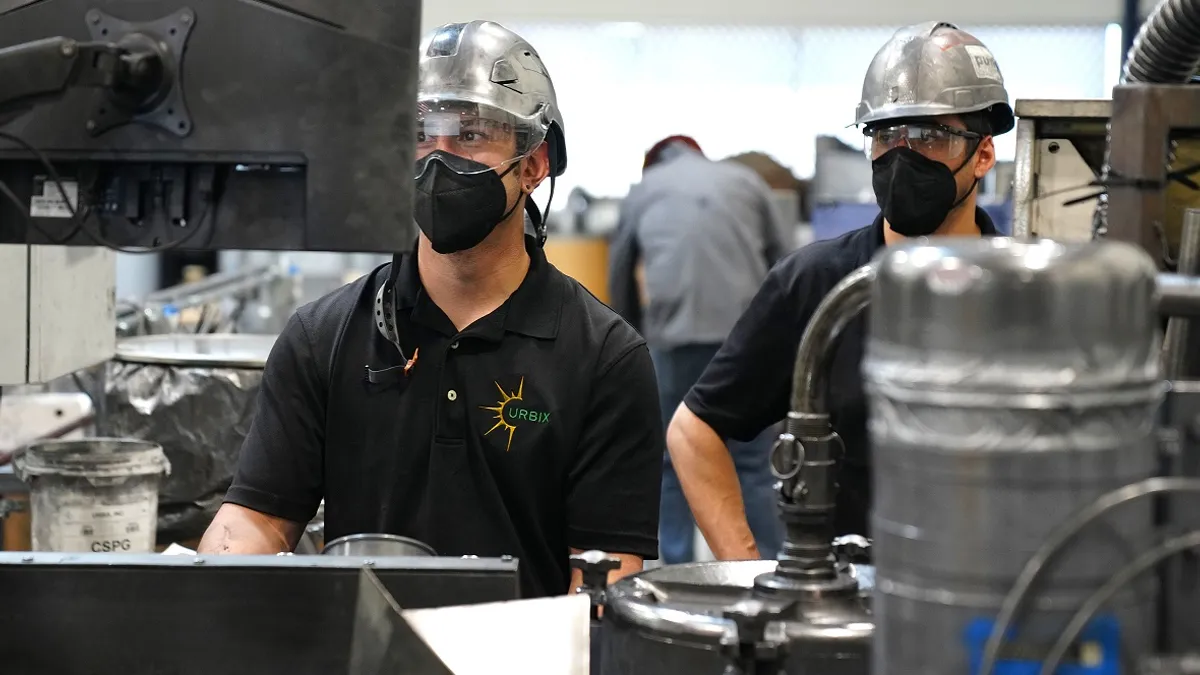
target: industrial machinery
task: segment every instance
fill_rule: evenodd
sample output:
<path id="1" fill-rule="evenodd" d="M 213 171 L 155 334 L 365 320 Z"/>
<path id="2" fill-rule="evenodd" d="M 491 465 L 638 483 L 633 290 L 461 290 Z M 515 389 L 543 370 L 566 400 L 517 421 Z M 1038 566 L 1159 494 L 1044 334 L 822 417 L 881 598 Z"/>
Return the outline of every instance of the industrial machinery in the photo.
<path id="1" fill-rule="evenodd" d="M 1017 126 L 1012 225 L 1012 236 L 1049 238 L 1058 241 L 1088 241 L 1092 235 L 1098 184 L 1107 145 L 1107 123 L 1110 116 L 1111 102 L 1106 100 L 1017 100 L 1015 107 Z"/>
<path id="2" fill-rule="evenodd" d="M 622 579 L 605 591 L 604 640 L 600 672 L 609 675 L 651 673 L 821 673 L 854 675 L 867 673 L 873 629 L 868 587 L 859 581 L 871 573 L 854 565 L 869 560 L 869 544 L 859 536 L 837 542 L 833 540 L 837 466 L 842 451 L 841 440 L 832 429 L 826 403 L 827 371 L 835 343 L 845 326 L 867 305 L 875 268 L 867 267 L 844 279 L 817 308 L 801 341 L 795 363 L 792 402 L 785 430 L 772 452 L 772 471 L 778 479 L 778 500 L 787 532 L 779 561 L 731 561 L 670 566 Z"/>
<path id="3" fill-rule="evenodd" d="M 1059 523 L 1106 493 L 1155 476 L 1160 468 L 1155 422 L 1167 387 L 1161 376 L 1155 264 L 1143 251 L 1129 244 L 1030 242 L 1002 239 L 935 240 L 890 249 L 877 261 L 864 373 L 870 405 L 874 495 L 872 530 L 876 571 L 875 618 L 879 626 L 871 673 L 976 673 L 1008 591 Z M 1141 501 L 1105 519 L 1107 527 L 1084 530 L 1051 568 L 1007 641 L 997 668 L 1040 657 L 1079 607 L 1133 554 L 1154 547 L 1153 504 Z M 1146 655 L 1155 641 L 1156 591 L 1152 578 L 1122 588 L 1084 637 L 1092 651 L 1074 657 L 1088 668 L 1115 667 L 1121 654 Z"/>
<path id="4" fill-rule="evenodd" d="M 356 660 L 374 654 L 375 659 L 398 647 L 415 648 L 402 632 L 407 626 L 402 620 L 391 620 L 391 630 L 381 630 L 359 612 L 383 613 L 369 593 L 364 599 L 360 583 L 364 562 L 392 603 L 405 610 L 515 600 L 518 595 L 518 563 L 514 560 L 418 557 L 364 559 L 360 556 L 193 556 L 0 553 L 0 586 L 5 592 L 5 611 L 0 616 L 0 629 L 6 637 L 1 669 L 5 672 L 75 674 L 107 672 L 129 675 L 235 673 L 347 674 L 402 672 L 422 675 L 447 672 L 420 669 L 418 660 L 396 670 L 350 668 Z M 356 655 L 364 643 L 375 648 Z"/>
<path id="5" fill-rule="evenodd" d="M 279 264 L 264 264 L 207 276 L 199 280 L 155 291 L 140 299 L 119 301 L 116 310 L 117 337 L 124 338 L 141 335 L 186 332 L 197 334 L 224 333 L 279 334 L 291 314 L 299 305 L 300 290 L 296 272 Z"/>

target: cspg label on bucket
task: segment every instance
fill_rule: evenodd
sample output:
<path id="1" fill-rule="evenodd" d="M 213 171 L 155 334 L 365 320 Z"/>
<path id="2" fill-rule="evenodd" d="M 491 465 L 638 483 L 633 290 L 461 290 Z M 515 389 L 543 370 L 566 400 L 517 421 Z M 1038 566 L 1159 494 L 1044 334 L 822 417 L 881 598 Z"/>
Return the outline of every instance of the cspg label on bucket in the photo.
<path id="1" fill-rule="evenodd" d="M 58 515 L 60 540 L 54 550 L 61 551 L 107 553 L 142 552 L 152 552 L 155 541 L 155 532 L 147 523 L 153 524 L 156 514 L 155 505 L 142 501 L 135 503 L 60 507 Z"/>

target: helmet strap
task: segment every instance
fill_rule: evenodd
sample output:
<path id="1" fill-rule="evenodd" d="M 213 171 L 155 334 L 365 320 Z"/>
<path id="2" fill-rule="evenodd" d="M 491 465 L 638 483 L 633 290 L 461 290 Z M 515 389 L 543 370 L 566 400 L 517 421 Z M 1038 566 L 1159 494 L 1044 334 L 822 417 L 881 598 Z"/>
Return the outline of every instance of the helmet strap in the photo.
<path id="1" fill-rule="evenodd" d="M 534 227 L 539 246 L 544 246 L 547 236 L 547 228 L 545 220 L 541 212 L 530 194 L 526 200 L 525 209 Z M 550 179 L 551 188 L 545 211 L 548 215 L 553 198 L 555 189 L 555 177 L 551 174 Z"/>

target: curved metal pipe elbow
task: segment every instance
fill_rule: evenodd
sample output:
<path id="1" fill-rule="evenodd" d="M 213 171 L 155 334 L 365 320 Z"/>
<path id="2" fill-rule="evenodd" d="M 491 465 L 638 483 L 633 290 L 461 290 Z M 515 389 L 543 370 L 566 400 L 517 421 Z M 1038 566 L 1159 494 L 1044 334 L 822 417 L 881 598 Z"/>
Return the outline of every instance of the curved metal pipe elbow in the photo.
<path id="1" fill-rule="evenodd" d="M 837 340 L 847 325 L 869 304 L 871 287 L 876 275 L 876 263 L 872 262 L 855 270 L 835 286 L 819 304 L 808 324 L 800 343 L 794 367 L 791 406 L 793 413 L 827 414 L 827 384 L 829 367 L 832 361 Z"/>

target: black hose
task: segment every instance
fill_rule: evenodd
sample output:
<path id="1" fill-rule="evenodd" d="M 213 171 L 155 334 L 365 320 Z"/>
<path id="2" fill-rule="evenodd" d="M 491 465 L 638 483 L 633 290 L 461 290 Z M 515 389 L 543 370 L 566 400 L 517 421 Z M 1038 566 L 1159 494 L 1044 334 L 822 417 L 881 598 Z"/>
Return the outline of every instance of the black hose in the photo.
<path id="1" fill-rule="evenodd" d="M 1122 76 L 1123 83 L 1176 84 L 1187 83 L 1200 65 L 1200 0 L 1162 0 L 1140 29 L 1128 54 Z"/>
<path id="2" fill-rule="evenodd" d="M 1200 65 L 1200 0 L 1162 0 L 1141 27 L 1127 55 L 1121 79 L 1121 83 L 1172 84 L 1188 83 Z M 1093 223 L 1093 236 L 1098 238 L 1107 235 L 1108 211 L 1108 194 L 1102 194 Z M 1107 184 L 1111 174 L 1111 122 L 1101 175 L 1101 184 Z"/>

